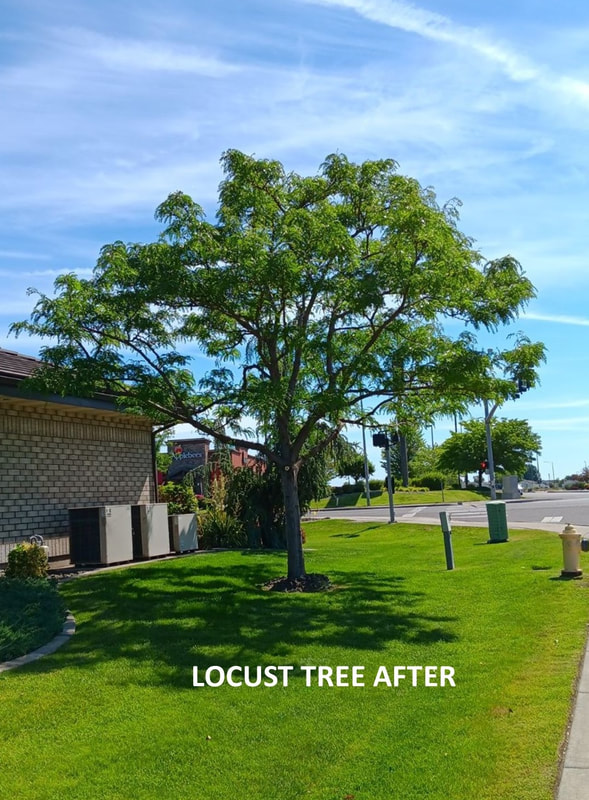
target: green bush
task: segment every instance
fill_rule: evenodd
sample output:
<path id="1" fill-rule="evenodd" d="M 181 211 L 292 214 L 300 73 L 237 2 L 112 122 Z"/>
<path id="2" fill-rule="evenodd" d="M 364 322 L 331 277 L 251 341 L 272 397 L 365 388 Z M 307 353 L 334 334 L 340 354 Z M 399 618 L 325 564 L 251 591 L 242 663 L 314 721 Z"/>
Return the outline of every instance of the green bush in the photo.
<path id="1" fill-rule="evenodd" d="M 17 579 L 0 577 L 0 661 L 10 660 L 29 653 L 51 640 L 62 628 L 65 617 L 65 605 L 57 590 L 56 581 L 42 578 Z"/>
<path id="2" fill-rule="evenodd" d="M 359 481 L 355 483 L 348 483 L 341 486 L 336 486 L 330 487 L 333 495 L 338 495 L 361 493 L 364 492 L 364 481 Z"/>
<path id="3" fill-rule="evenodd" d="M 199 516 L 199 548 L 208 549 L 220 547 L 227 548 L 247 548 L 249 543 L 245 528 L 239 520 L 223 511 L 215 510 L 210 510 Z"/>
<path id="4" fill-rule="evenodd" d="M 8 555 L 8 562 L 6 570 L 6 577 L 19 579 L 38 578 L 47 578 L 48 562 L 46 551 L 38 545 L 34 543 L 22 543 L 11 550 Z"/>
<path id="5" fill-rule="evenodd" d="M 168 503 L 168 514 L 174 514 L 195 513 L 198 508 L 198 502 L 196 496 L 192 487 L 185 484 L 178 484 L 169 482 L 159 487 L 158 495 L 160 502 Z"/>
<path id="6" fill-rule="evenodd" d="M 411 484 L 427 488 L 432 491 L 439 491 L 445 483 L 445 477 L 443 473 L 439 472 L 430 472 L 432 473 L 425 474 L 411 480 Z"/>
<path id="7" fill-rule="evenodd" d="M 384 481 L 379 479 L 370 479 L 369 482 L 369 489 L 372 491 L 382 491 L 384 487 Z"/>

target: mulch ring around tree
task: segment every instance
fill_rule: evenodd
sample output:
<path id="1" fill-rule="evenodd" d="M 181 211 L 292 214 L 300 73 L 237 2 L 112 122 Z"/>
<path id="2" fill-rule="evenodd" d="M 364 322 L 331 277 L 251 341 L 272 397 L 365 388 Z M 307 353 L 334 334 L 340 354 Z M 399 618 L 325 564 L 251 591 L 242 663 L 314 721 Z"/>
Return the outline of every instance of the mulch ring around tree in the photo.
<path id="1" fill-rule="evenodd" d="M 313 573 L 297 578 L 280 577 L 273 579 L 262 585 L 263 591 L 290 592 L 303 592 L 308 593 L 326 591 L 335 588 L 327 575 L 316 573 Z"/>

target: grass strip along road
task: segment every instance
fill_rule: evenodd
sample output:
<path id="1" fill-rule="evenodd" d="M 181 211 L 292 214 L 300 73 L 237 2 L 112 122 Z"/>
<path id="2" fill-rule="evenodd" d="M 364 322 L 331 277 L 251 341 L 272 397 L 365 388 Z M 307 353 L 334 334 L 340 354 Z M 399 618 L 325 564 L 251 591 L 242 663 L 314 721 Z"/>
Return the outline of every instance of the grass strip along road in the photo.
<path id="1" fill-rule="evenodd" d="M 268 800 L 439 800 L 550 800 L 556 776 L 558 758 L 589 615 L 588 580 L 560 581 L 561 551 L 559 539 L 546 532 L 514 531 L 508 544 L 486 546 L 484 530 L 462 528 L 453 534 L 457 570 L 445 571 L 441 532 L 430 526 L 400 524 L 392 526 L 329 521 L 307 524 L 308 571 L 329 573 L 337 588 L 328 594 L 291 595 L 263 592 L 258 585 L 284 571 L 284 553 L 210 553 L 80 578 L 61 587 L 79 627 L 71 643 L 54 655 L 0 677 L 0 796 L 29 800 L 185 798 Z M 288 686 L 192 688 L 193 666 L 209 667 L 293 665 Z M 452 666 L 457 686 L 426 687 L 422 672 L 414 688 L 408 672 L 397 688 L 371 681 L 383 665 L 392 677 L 394 666 Z M 364 666 L 365 687 L 307 687 L 301 666 Z"/>

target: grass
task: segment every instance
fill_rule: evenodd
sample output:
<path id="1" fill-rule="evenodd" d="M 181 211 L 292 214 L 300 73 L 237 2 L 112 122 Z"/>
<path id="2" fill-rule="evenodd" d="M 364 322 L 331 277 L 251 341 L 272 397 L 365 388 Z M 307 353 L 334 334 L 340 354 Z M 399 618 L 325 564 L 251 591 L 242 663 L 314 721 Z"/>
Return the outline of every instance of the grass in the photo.
<path id="1" fill-rule="evenodd" d="M 421 505 L 435 503 L 444 503 L 463 502 L 484 501 L 489 499 L 489 492 L 458 489 L 449 489 L 443 491 L 427 491 L 423 492 L 396 490 L 394 494 L 394 505 Z M 366 506 L 366 499 L 364 493 L 355 493 L 338 495 L 311 502 L 311 508 L 316 509 L 343 507 Z M 371 493 L 371 505 L 388 505 L 388 495 L 385 491 Z"/>
<path id="2" fill-rule="evenodd" d="M 52 582 L 42 579 L 21 580 L 0 578 L 0 662 L 11 660 L 34 650 L 51 640 L 62 628 L 65 615 L 63 600 Z"/>
<path id="3" fill-rule="evenodd" d="M 560 581 L 561 546 L 554 534 L 516 530 L 507 545 L 485 545 L 485 530 L 461 528 L 453 534 L 457 570 L 445 571 L 441 532 L 431 527 L 401 524 L 390 526 L 329 521 L 307 524 L 308 571 L 330 573 L 338 588 L 327 594 L 290 596 L 260 592 L 258 584 L 284 571 L 284 555 L 276 553 L 209 553 L 77 579 L 62 588 L 77 621 L 77 632 L 68 646 L 41 661 L 0 677 L 0 796 L 31 800 L 181 798 L 268 800 L 515 800 L 550 800 L 588 617 L 588 580 Z M 366 688 L 307 688 L 298 672 L 286 688 L 192 688 L 192 667 L 247 665 L 364 665 Z M 371 679 L 381 665 L 449 665 L 455 668 L 456 688 L 371 687 Z"/>

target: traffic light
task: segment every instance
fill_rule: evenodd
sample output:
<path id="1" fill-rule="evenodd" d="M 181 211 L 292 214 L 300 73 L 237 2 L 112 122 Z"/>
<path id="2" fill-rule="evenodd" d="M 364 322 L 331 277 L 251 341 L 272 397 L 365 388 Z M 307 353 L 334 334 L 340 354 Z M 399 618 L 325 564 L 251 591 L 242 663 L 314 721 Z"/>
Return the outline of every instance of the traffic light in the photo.
<path id="1" fill-rule="evenodd" d="M 389 448 L 389 442 L 387 434 L 383 433 L 375 433 L 372 438 L 373 440 L 373 446 L 378 447 L 385 448 Z"/>
<path id="2" fill-rule="evenodd" d="M 487 469 L 488 467 L 488 461 L 486 460 L 482 460 L 480 464 L 481 470 L 483 471 Z"/>

